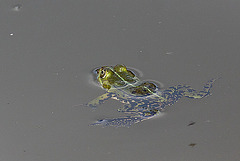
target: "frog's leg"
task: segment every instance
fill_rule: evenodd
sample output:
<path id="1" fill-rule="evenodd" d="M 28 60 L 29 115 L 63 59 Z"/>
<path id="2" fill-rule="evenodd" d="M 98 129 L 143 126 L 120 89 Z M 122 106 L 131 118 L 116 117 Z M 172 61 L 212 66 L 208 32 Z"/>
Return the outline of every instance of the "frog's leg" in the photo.
<path id="1" fill-rule="evenodd" d="M 210 91 L 214 82 L 217 80 L 215 79 L 211 79 L 213 80 L 208 81 L 204 86 L 203 90 L 199 91 L 199 92 L 189 86 L 183 86 L 183 96 L 190 98 L 197 99 L 206 97 L 210 95 Z"/>
<path id="2" fill-rule="evenodd" d="M 95 108 L 99 105 L 102 104 L 107 100 L 112 97 L 113 93 L 107 92 L 106 93 L 94 99 L 86 104 L 85 105 L 90 107 Z"/>
<path id="3" fill-rule="evenodd" d="M 99 120 L 92 124 L 90 125 L 100 125 L 104 127 L 108 126 L 121 127 L 129 127 L 133 124 L 138 123 L 140 122 L 151 118 L 158 114 L 160 112 L 157 110 L 151 110 L 149 111 L 145 111 L 140 113 L 136 113 L 135 111 L 135 115 L 131 116 L 122 117 L 116 118 L 103 119 Z"/>
<path id="4" fill-rule="evenodd" d="M 190 85 L 180 85 L 172 87 L 170 87 L 167 89 L 163 91 L 164 97 L 166 97 L 168 101 L 164 102 L 169 105 L 170 105 L 174 103 L 183 96 L 190 98 L 196 99 L 201 98 L 202 98 L 206 97 L 210 95 L 210 89 L 212 88 L 212 84 L 214 83 L 216 79 L 211 79 L 213 80 L 208 81 L 204 86 L 203 90 L 199 91 L 197 91 L 189 86 Z"/>
<path id="5" fill-rule="evenodd" d="M 121 127 L 128 127 L 132 125 L 133 124 L 143 121 L 143 117 L 141 116 L 125 116 L 127 117 L 112 118 L 108 118 L 99 120 L 92 124 L 89 124 L 93 126 L 94 125 L 100 125 L 104 127 L 108 126 Z"/>
<path id="6" fill-rule="evenodd" d="M 136 100 L 131 100 L 126 102 L 128 103 L 124 105 L 118 109 L 118 112 L 128 113 L 132 114 L 133 113 L 146 111 L 150 108 L 153 109 L 157 109 L 158 111 L 162 111 L 165 105 L 165 104 L 160 101 L 156 100 L 156 98 L 153 99 L 149 98 L 150 99 L 145 99 L 134 101 Z"/>

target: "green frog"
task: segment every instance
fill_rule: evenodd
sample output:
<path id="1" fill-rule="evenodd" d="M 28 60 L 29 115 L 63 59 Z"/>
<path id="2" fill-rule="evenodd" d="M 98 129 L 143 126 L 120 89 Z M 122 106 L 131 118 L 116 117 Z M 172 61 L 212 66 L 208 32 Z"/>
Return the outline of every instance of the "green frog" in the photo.
<path id="1" fill-rule="evenodd" d="M 183 96 L 188 98 L 197 99 L 203 98 L 209 96 L 212 85 L 216 79 L 213 79 L 207 82 L 204 87 L 202 91 L 197 91 L 188 85 L 179 85 L 168 88 L 164 90 L 158 88 L 155 82 L 149 81 L 141 81 L 132 70 L 128 69 L 125 65 L 119 64 L 115 66 L 105 66 L 95 69 L 96 80 L 100 85 L 100 86 L 107 91 L 102 95 L 87 103 L 86 106 L 94 108 L 103 103 L 110 98 L 120 101 L 124 105 L 117 111 L 127 114 L 127 116 L 115 118 L 107 118 L 99 120 L 90 125 L 114 126 L 117 127 L 128 127 L 133 124 L 138 123 L 142 121 L 150 119 L 158 115 L 164 110 L 165 106 L 173 105 L 176 102 Z"/>

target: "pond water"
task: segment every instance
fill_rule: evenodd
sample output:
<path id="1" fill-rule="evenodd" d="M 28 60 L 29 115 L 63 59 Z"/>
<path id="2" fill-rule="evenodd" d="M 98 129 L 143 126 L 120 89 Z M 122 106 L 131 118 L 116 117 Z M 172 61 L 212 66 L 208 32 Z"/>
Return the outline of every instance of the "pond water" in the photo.
<path id="1" fill-rule="evenodd" d="M 240 51 L 240 2 L 231 0 L 227 1 L 150 1 L 59 1 L 35 0 L 22 3 L 3 0 L 0 7 L 0 17 L 1 21 L 0 30 L 1 35 L 0 40 L 1 84 L 0 101 L 0 160 L 23 161 L 80 161 L 114 160 L 119 161 L 153 161 L 157 160 L 166 161 L 213 161 L 240 160 L 240 130 L 238 124 L 240 120 L 239 96 L 239 87 L 240 75 L 239 69 Z M 140 71 L 141 79 L 159 81 L 164 88 L 180 84 L 188 84 L 199 91 L 207 81 L 213 78 L 222 77 L 213 84 L 211 96 L 198 100 L 183 98 L 172 106 L 168 106 L 161 116 L 134 125 L 129 128 L 121 128 L 93 126 L 87 126 L 98 119 L 109 117 L 112 118 L 125 115 L 116 111 L 121 106 L 120 102 L 113 100 L 108 101 L 94 110 L 87 107 L 75 106 L 89 101 L 104 93 L 104 90 L 93 84 L 90 74 L 97 66 L 123 64 Z"/>

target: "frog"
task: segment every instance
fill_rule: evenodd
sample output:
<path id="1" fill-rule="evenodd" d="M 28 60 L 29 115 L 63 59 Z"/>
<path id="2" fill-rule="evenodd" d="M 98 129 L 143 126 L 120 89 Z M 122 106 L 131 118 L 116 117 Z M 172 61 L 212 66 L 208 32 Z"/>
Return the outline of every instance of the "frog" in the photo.
<path id="1" fill-rule="evenodd" d="M 127 67 L 123 64 L 118 64 L 114 66 L 104 66 L 94 69 L 95 79 L 98 83 L 105 91 L 105 93 L 83 105 L 96 109 L 100 105 L 105 103 L 109 99 L 113 99 L 118 101 L 124 104 L 117 110 L 127 115 L 125 116 L 114 118 L 108 118 L 100 119 L 89 125 L 99 125 L 105 127 L 109 126 L 120 127 L 129 127 L 134 124 L 153 118 L 163 113 L 166 106 L 170 106 L 177 102 L 180 98 L 185 97 L 192 99 L 201 99 L 211 95 L 210 91 L 214 82 L 216 81 L 216 79 L 212 79 L 207 82 L 204 86 L 202 90 L 198 91 L 194 89 L 189 85 L 177 85 L 169 87 L 165 89 L 159 88 L 157 84 L 153 81 L 140 80 L 133 70 Z"/>

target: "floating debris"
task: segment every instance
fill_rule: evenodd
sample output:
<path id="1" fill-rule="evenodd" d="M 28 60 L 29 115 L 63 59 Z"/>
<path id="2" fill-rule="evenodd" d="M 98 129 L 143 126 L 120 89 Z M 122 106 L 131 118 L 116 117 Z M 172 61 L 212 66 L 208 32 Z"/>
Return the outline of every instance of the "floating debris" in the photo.
<path id="1" fill-rule="evenodd" d="M 193 147 L 197 144 L 195 143 L 191 143 L 187 146 Z"/>
<path id="2" fill-rule="evenodd" d="M 186 126 L 192 126 L 193 125 L 197 123 L 193 121 L 192 121 Z"/>
<path id="3" fill-rule="evenodd" d="M 172 52 L 169 52 L 165 53 L 165 55 L 172 55 L 174 53 Z"/>
<path id="4" fill-rule="evenodd" d="M 19 12 L 22 7 L 22 5 L 20 4 L 15 4 L 17 5 L 13 5 L 12 10 L 18 12 Z"/>

